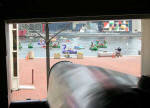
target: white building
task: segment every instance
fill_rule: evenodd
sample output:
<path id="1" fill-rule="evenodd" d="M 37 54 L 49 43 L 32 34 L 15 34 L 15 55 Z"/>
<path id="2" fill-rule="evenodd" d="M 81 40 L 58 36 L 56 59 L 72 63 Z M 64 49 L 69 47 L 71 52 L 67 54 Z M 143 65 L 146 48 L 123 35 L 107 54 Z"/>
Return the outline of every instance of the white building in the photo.
<path id="1" fill-rule="evenodd" d="M 141 32 L 141 19 L 133 19 L 132 22 L 132 32 L 135 33 Z"/>

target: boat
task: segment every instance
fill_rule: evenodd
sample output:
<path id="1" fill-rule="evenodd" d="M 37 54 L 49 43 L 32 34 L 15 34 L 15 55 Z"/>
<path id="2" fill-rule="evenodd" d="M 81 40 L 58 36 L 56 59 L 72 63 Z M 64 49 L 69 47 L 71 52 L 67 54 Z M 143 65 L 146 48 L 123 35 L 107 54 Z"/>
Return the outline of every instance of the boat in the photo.
<path id="1" fill-rule="evenodd" d="M 32 43 L 29 43 L 28 46 L 28 48 L 33 48 L 33 47 Z"/>

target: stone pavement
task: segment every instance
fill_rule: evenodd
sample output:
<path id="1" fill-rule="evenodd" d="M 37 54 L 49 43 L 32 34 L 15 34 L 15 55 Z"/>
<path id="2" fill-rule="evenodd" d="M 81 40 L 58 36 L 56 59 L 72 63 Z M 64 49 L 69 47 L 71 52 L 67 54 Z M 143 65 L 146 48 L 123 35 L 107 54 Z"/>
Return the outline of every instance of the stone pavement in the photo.
<path id="1" fill-rule="evenodd" d="M 13 91 L 11 97 L 12 101 L 25 100 L 31 98 L 29 99 L 34 99 L 39 100 L 44 99 L 47 97 L 46 72 L 46 59 L 44 58 L 35 58 L 37 59 L 30 60 L 20 59 L 19 62 L 19 69 L 20 85 L 33 85 L 36 87 L 32 90 L 25 90 L 21 89 L 17 91 Z M 64 58 L 60 59 L 50 59 L 50 63 L 51 67 L 54 63 L 64 60 L 68 60 L 74 63 L 79 64 L 88 65 L 97 66 L 125 73 L 136 76 L 140 76 L 141 70 L 141 56 L 124 56 L 120 58 L 103 57 L 97 58 L 99 57 L 86 57 L 83 59 L 67 58 L 69 59 Z M 34 72 L 34 80 L 33 84 L 32 83 L 32 68 Z"/>

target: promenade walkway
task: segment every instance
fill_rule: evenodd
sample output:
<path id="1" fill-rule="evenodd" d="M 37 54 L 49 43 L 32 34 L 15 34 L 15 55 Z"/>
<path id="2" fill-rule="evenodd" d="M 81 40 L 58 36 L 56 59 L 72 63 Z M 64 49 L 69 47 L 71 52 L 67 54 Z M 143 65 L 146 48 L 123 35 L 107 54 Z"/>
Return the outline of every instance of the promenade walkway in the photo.
<path id="1" fill-rule="evenodd" d="M 47 97 L 47 93 L 46 69 L 46 59 L 44 58 L 38 58 L 36 59 L 30 60 L 20 59 L 19 62 L 19 69 L 20 85 L 33 85 L 35 86 L 35 89 L 31 90 L 23 90 L 21 89 L 17 91 L 13 91 L 12 94 L 12 101 L 25 100 L 29 98 L 32 99 L 44 99 Z M 77 59 L 73 58 L 67 59 L 66 58 L 60 59 L 50 59 L 50 64 L 51 66 L 55 63 L 59 61 L 66 60 L 68 60 L 74 63 L 86 65 L 97 66 L 113 70 L 125 73 L 136 76 L 140 76 L 141 70 L 141 56 L 124 56 L 120 58 L 102 57 L 103 58 L 94 57 L 90 57 L 82 59 Z M 34 71 L 34 83 L 32 84 L 32 68 Z"/>

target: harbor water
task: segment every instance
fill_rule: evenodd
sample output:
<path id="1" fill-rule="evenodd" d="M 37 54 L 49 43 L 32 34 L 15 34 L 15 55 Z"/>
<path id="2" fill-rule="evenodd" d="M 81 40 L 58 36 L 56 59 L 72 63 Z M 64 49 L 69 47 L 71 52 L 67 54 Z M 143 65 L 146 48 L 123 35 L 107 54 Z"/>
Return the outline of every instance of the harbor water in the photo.
<path id="1" fill-rule="evenodd" d="M 119 47 L 122 49 L 122 54 L 125 55 L 138 55 L 138 51 L 142 50 L 141 49 L 141 37 L 137 36 L 108 36 L 110 37 L 104 36 L 91 36 L 85 37 L 80 36 L 72 37 L 65 37 L 65 35 L 62 39 L 62 37 L 58 37 L 57 39 L 57 43 L 58 41 L 60 45 L 60 48 L 50 48 L 50 57 L 53 57 L 54 55 L 54 53 L 60 53 L 61 56 L 65 56 L 64 55 L 62 52 L 63 46 L 61 45 L 66 44 L 68 49 L 72 48 L 71 49 L 78 52 L 82 52 L 84 55 L 85 56 L 95 57 L 99 51 L 102 51 L 115 52 L 115 49 Z M 38 45 L 38 38 L 37 40 L 33 39 L 30 40 L 31 43 L 32 41 L 33 47 L 32 49 L 28 48 L 29 41 L 25 40 L 27 39 L 22 39 L 18 40 L 20 41 L 22 47 L 23 48 L 19 50 L 19 58 L 25 58 L 27 54 L 29 51 L 33 51 L 36 58 L 42 58 L 46 57 L 46 48 L 42 48 L 42 46 L 40 45 Z M 95 40 L 100 40 L 100 42 L 103 42 L 105 39 L 107 42 L 107 48 L 100 48 L 96 51 L 92 51 L 89 49 L 91 45 L 91 42 L 97 41 Z M 81 50 L 74 49 L 74 46 L 80 46 L 84 48 L 85 49 L 79 49 Z M 76 56 L 76 54 L 72 54 L 72 56 Z"/>

